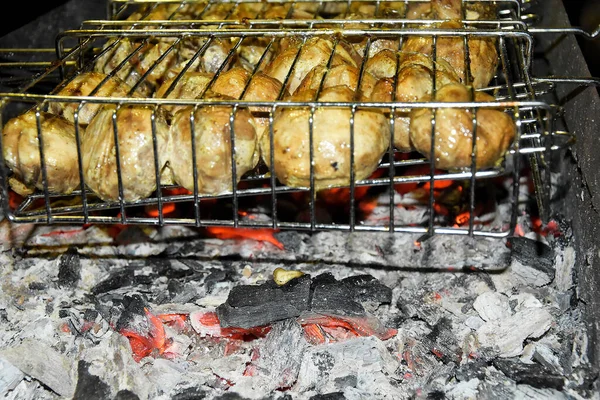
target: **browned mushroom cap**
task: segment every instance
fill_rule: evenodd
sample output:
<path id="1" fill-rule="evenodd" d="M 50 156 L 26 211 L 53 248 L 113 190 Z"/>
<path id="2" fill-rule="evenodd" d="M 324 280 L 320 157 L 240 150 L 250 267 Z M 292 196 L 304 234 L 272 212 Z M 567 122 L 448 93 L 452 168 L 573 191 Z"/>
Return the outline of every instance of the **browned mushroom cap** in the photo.
<path id="1" fill-rule="evenodd" d="M 144 96 L 150 96 L 163 81 L 168 78 L 167 74 L 179 63 L 179 55 L 168 41 L 162 40 L 155 42 L 137 42 L 122 38 L 108 41 L 104 46 L 103 51 L 94 63 L 94 71 L 117 76 Z"/>
<path id="2" fill-rule="evenodd" d="M 402 53 L 402 62 L 399 67 L 394 96 L 394 83 L 393 78 L 385 77 L 377 81 L 372 93 L 370 100 L 377 102 L 388 102 L 393 100 L 404 102 L 416 102 L 428 99 L 433 92 L 433 62 L 430 56 L 419 53 Z M 409 134 L 410 116 L 410 108 L 396 110 L 394 117 L 394 146 L 401 151 L 410 151 L 414 150 Z M 459 80 L 451 66 L 443 60 L 439 60 L 436 64 L 436 87 L 441 87 Z M 384 76 L 394 74 L 391 62 Z M 392 53 L 385 57 L 392 57 Z M 384 49 L 383 56 L 387 53 Z"/>
<path id="3" fill-rule="evenodd" d="M 426 55 L 419 53 L 409 53 L 401 52 L 401 61 L 397 79 L 396 96 L 397 101 L 410 102 L 420 101 L 433 93 L 433 69 L 434 64 L 432 58 Z M 440 88 L 451 83 L 459 82 L 459 79 L 454 70 L 448 63 L 440 59 L 435 64 L 436 79 L 435 84 L 436 88 Z"/>
<path id="4" fill-rule="evenodd" d="M 432 129 L 431 125 L 432 109 L 414 109 L 411 114 L 410 135 L 411 141 L 417 151 L 429 158 L 434 157 L 436 168 L 445 169 L 462 169 L 471 167 L 471 161 L 473 129 L 473 115 L 471 109 L 461 108 L 439 108 L 435 115 L 435 125 L 434 154 L 431 154 Z M 499 109 L 489 108 L 480 108 L 476 113 L 477 120 L 476 133 L 476 168 L 483 168 L 495 166 L 502 159 L 515 137 L 515 124 L 509 115 Z M 435 100 L 445 102 L 466 102 L 471 101 L 471 93 L 467 87 L 458 83 L 443 86 L 436 94 Z M 476 92 L 474 101 L 494 101 L 493 97 L 484 93 Z"/>
<path id="5" fill-rule="evenodd" d="M 468 41 L 469 50 L 470 84 L 476 88 L 486 87 L 494 76 L 497 69 L 499 60 L 496 46 L 496 42 L 494 38 L 484 37 L 471 37 Z M 467 78 L 465 75 L 466 68 L 465 63 L 465 43 L 462 37 L 457 35 L 452 37 L 443 36 L 437 38 L 436 45 L 435 58 L 438 63 L 442 60 L 448 63 L 454 70 L 457 75 L 464 84 Z M 402 51 L 404 54 L 419 53 L 433 57 L 433 40 L 431 36 L 411 36 L 403 44 Z M 460 29 L 464 27 L 460 21 L 447 21 L 434 25 L 440 28 L 451 29 Z M 399 62 L 403 62 L 403 56 Z"/>
<path id="6" fill-rule="evenodd" d="M 212 91 L 227 98 L 232 98 L 239 99 L 243 94 L 243 100 L 252 101 L 272 101 L 277 100 L 282 88 L 282 83 L 275 79 L 261 72 L 252 75 L 241 67 L 235 67 L 230 70 L 220 75 L 212 86 Z M 260 138 L 265 130 L 268 126 L 268 116 L 264 111 L 269 111 L 270 107 L 250 107 L 249 109 L 253 114 L 257 136 Z M 285 90 L 283 96 L 288 94 Z"/>
<path id="7" fill-rule="evenodd" d="M 369 73 L 364 71 L 361 78 L 359 68 L 345 64 L 341 64 L 329 69 L 324 65 L 318 65 L 311 70 L 302 81 L 296 90 L 297 93 L 308 90 L 318 91 L 321 86 L 323 89 L 336 86 L 346 86 L 355 92 L 359 87 L 359 77 L 361 80 L 359 97 L 369 97 L 377 80 Z"/>
<path id="8" fill-rule="evenodd" d="M 116 76 L 112 77 L 103 73 L 95 72 L 85 72 L 76 76 L 65 86 L 56 93 L 56 95 L 76 97 L 83 96 L 110 97 L 138 97 L 141 95 L 137 92 L 131 93 L 131 87 L 125 82 Z M 87 125 L 104 104 L 89 102 L 83 104 L 79 101 L 65 103 L 59 102 L 52 102 L 49 106 L 49 111 L 57 115 L 61 115 L 69 121 L 74 122 L 74 114 L 78 113 L 78 123 L 82 125 Z"/>
<path id="9" fill-rule="evenodd" d="M 283 5 L 273 5 L 264 13 L 263 18 L 266 19 L 309 19 L 313 18 L 314 14 L 310 12 L 299 7 L 296 2 L 294 7 L 290 12 L 291 3 Z M 310 3 L 306 3 L 307 5 Z"/>
<path id="10" fill-rule="evenodd" d="M 241 96 L 251 75 L 248 71 L 241 67 L 232 67 L 230 70 L 220 73 L 211 88 L 213 92 L 235 99 L 239 99 Z"/>
<path id="11" fill-rule="evenodd" d="M 367 60 L 364 69 L 378 79 L 385 78 L 391 78 L 396 74 L 397 62 L 397 52 L 389 49 L 383 49 L 376 53 Z"/>
<path id="12" fill-rule="evenodd" d="M 4 127 L 2 135 L 3 147 L 3 156 L 8 167 L 14 175 L 11 185 L 14 181 L 13 189 L 19 194 L 29 194 L 36 188 L 42 190 L 44 189 L 39 146 L 37 120 L 35 111 L 28 111 L 8 121 Z M 73 123 L 59 116 L 50 113 L 40 112 L 40 118 L 42 139 L 48 191 L 52 193 L 68 194 L 80 186 L 75 127 Z M 84 131 L 81 127 L 80 133 Z"/>
<path id="13" fill-rule="evenodd" d="M 410 109 L 396 110 L 394 117 L 394 132 L 393 145 L 397 150 L 406 152 L 415 150 L 414 149 L 410 141 L 409 129 L 410 123 Z M 377 102 L 389 102 L 393 100 L 394 84 L 392 78 L 384 78 L 379 80 L 378 80 L 373 90 L 370 101 Z M 388 121 L 389 126 L 388 131 L 392 128 Z M 387 112 L 391 112 L 391 110 L 387 110 Z"/>
<path id="14" fill-rule="evenodd" d="M 107 106 L 98 112 L 88 126 L 81 142 L 82 159 L 85 182 L 90 189 L 103 200 L 119 200 L 117 157 L 113 124 L 116 112 L 116 123 L 119 154 L 120 171 L 123 187 L 123 201 L 135 201 L 149 196 L 157 187 L 157 181 L 155 171 L 155 157 L 158 157 L 159 173 L 161 173 L 167 160 L 166 154 L 169 129 L 164 115 L 159 112 L 154 112 L 153 108 L 139 105 L 129 105 L 117 109 L 113 106 Z M 154 154 L 153 132 L 153 124 L 155 129 L 158 154 Z"/>
<path id="15" fill-rule="evenodd" d="M 346 186 L 350 184 L 351 170 L 351 133 L 350 122 L 352 114 L 348 107 L 319 107 L 314 113 L 312 130 L 314 158 L 313 159 L 315 187 L 318 190 L 334 186 Z M 284 184 L 297 187 L 310 187 L 311 152 L 309 123 L 310 113 L 309 107 L 285 107 L 276 113 L 273 127 L 274 159 L 273 169 L 278 180 Z M 387 121 L 383 114 L 377 110 L 362 109 L 354 114 L 354 180 L 366 179 L 377 167 L 389 144 L 389 136 Z M 355 93 L 346 86 L 337 86 L 324 89 L 318 100 L 326 102 L 352 101 Z M 271 158 L 269 135 L 263 135 L 261 142 L 263 159 L 268 166 Z M 313 91 L 308 90 L 293 96 L 293 100 L 303 100 L 315 98 Z"/>
<path id="16" fill-rule="evenodd" d="M 232 191 L 232 151 L 230 119 L 233 107 L 225 106 L 203 106 L 193 111 L 192 107 L 176 112 L 170 130 L 171 138 L 169 146 L 169 165 L 176 183 L 191 191 L 194 191 L 194 166 L 197 172 L 197 184 L 198 192 L 204 194 L 216 194 Z M 239 182 L 242 175 L 254 168 L 257 164 L 259 158 L 256 132 L 253 119 L 248 109 L 237 109 L 233 121 L 235 144 L 235 158 L 236 174 L 235 181 Z M 195 162 L 193 157 L 192 146 L 192 125 L 191 120 L 193 112 L 193 138 L 195 145 Z"/>
<path id="17" fill-rule="evenodd" d="M 259 72 L 253 76 L 243 97 L 244 100 L 251 101 L 272 101 L 277 100 L 282 89 L 282 83 L 275 79 L 263 73 Z M 250 111 L 253 113 L 258 140 L 258 142 L 269 128 L 269 112 L 272 107 L 250 107 Z M 288 95 L 287 91 L 283 91 L 282 97 L 287 97 Z"/>
<path id="18" fill-rule="evenodd" d="M 327 65 L 330 59 L 332 53 L 334 53 L 330 66 L 333 67 L 342 64 L 347 64 L 356 67 L 360 64 L 360 57 L 354 50 L 351 45 L 340 41 L 336 46 L 332 40 L 318 37 L 312 37 L 306 41 L 304 45 L 297 44 L 291 45 L 277 55 L 273 60 L 266 68 L 264 72 L 268 75 L 277 79 L 282 83 L 286 81 L 286 77 L 289 77 L 286 88 L 290 93 L 294 93 L 306 75 L 317 65 Z"/>
<path id="19" fill-rule="evenodd" d="M 213 78 L 214 74 L 202 72 L 187 72 L 179 77 L 175 77 L 167 80 L 158 88 L 154 95 L 157 98 L 180 99 L 195 99 L 202 95 L 206 90 L 208 85 Z M 171 114 L 174 114 L 181 109 L 187 107 L 184 105 L 168 105 L 163 107 Z"/>

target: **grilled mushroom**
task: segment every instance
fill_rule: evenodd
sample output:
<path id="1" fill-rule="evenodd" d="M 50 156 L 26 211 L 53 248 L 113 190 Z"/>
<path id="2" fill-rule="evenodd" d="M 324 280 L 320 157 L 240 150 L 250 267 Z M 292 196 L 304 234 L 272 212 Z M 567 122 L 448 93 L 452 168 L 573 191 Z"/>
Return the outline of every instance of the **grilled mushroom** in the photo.
<path id="1" fill-rule="evenodd" d="M 410 135 L 411 142 L 418 151 L 429 158 L 434 157 L 436 169 L 462 169 L 471 167 L 473 135 L 473 114 L 471 110 L 466 108 L 439 108 L 435 115 L 435 133 L 434 154 L 431 154 L 432 129 L 431 125 L 432 109 L 416 109 L 411 112 Z M 476 168 L 483 168 L 495 166 L 502 159 L 515 137 L 515 125 L 511 117 L 501 110 L 492 108 L 479 108 L 476 113 Z M 469 88 L 459 83 L 455 83 L 444 86 L 436 92 L 435 100 L 443 102 L 469 102 L 472 98 Z M 493 97 L 485 93 L 475 92 L 474 101 L 481 102 L 494 101 Z"/>
<path id="2" fill-rule="evenodd" d="M 314 176 L 315 188 L 318 190 L 334 186 L 346 186 L 350 184 L 351 168 L 354 169 L 354 180 L 366 179 L 377 167 L 389 144 L 389 136 L 386 119 L 381 111 L 364 109 L 356 111 L 354 118 L 354 166 L 351 167 L 351 110 L 347 107 L 319 107 L 314 113 L 312 135 Z M 310 187 L 311 146 L 309 125 L 310 109 L 305 107 L 285 107 L 276 113 L 273 126 L 274 158 L 273 169 L 278 179 L 284 184 L 297 187 Z M 356 93 L 346 86 L 333 86 L 323 90 L 319 98 L 321 102 L 342 102 L 353 101 Z M 270 165 L 271 156 L 269 135 L 263 135 L 261 142 L 261 150 L 265 164 Z M 315 99 L 315 91 L 310 89 L 293 95 L 292 100 L 303 101 Z"/>
<path id="3" fill-rule="evenodd" d="M 217 194 L 232 190 L 232 151 L 230 119 L 233 107 L 225 106 L 204 106 L 198 108 L 194 111 L 192 107 L 180 110 L 175 114 L 170 130 L 169 163 L 175 182 L 189 190 L 194 192 L 194 168 L 196 168 L 198 193 L 207 194 Z M 247 109 L 238 109 L 233 119 L 235 150 L 236 182 L 240 180 L 242 175 L 254 168 L 257 164 L 259 157 L 256 132 L 252 116 Z M 195 163 L 193 157 L 192 136 L 195 144 Z M 193 116 L 193 135 L 191 118 Z"/>
<path id="4" fill-rule="evenodd" d="M 76 76 L 65 86 L 56 93 L 56 95 L 77 97 L 82 96 L 113 97 L 129 97 L 127 96 L 139 97 L 137 93 L 131 93 L 131 87 L 119 78 L 110 76 L 103 73 L 95 72 L 85 72 Z M 87 125 L 103 105 L 102 103 L 94 103 L 88 102 L 83 104 L 80 102 L 52 102 L 49 106 L 49 111 L 57 115 L 61 115 L 70 121 L 75 122 L 74 114 L 78 113 L 78 118 L 77 122 L 82 125 Z"/>
<path id="5" fill-rule="evenodd" d="M 342 41 L 340 41 L 336 46 L 332 40 L 318 37 L 312 37 L 305 42 L 304 46 L 300 43 L 293 43 L 277 54 L 273 60 L 266 68 L 264 72 L 268 75 L 284 83 L 289 75 L 287 82 L 286 88 L 290 93 L 294 93 L 307 74 L 317 65 L 327 65 L 333 52 L 333 58 L 330 64 L 331 68 L 342 64 L 346 64 L 357 67 L 361 60 L 359 55 L 355 51 L 351 45 Z"/>
<path id="6" fill-rule="evenodd" d="M 129 105 L 117 109 L 113 106 L 107 106 L 98 112 L 87 127 L 81 143 L 83 169 L 86 185 L 101 199 L 107 201 L 119 200 L 119 171 L 122 183 L 124 201 L 135 201 L 149 196 L 157 187 L 155 164 L 155 158 L 158 158 L 159 175 L 161 174 L 167 161 L 166 153 L 169 130 L 165 117 L 160 110 L 156 111 L 150 107 L 139 105 Z M 113 122 L 117 125 L 118 163 Z M 154 152 L 153 125 L 155 128 L 157 153 Z"/>
<path id="7" fill-rule="evenodd" d="M 44 187 L 40 152 L 40 144 L 38 140 L 38 124 L 36 111 L 32 109 L 8 121 L 4 127 L 2 135 L 3 155 L 7 165 L 14 175 L 11 180 L 11 187 L 19 194 L 31 194 L 36 188 L 43 191 Z M 49 193 L 68 194 L 80 186 L 80 181 L 78 163 L 75 125 L 64 118 L 50 113 L 40 112 L 39 117 L 43 147 L 47 186 Z M 84 131 L 81 127 L 80 133 Z"/>

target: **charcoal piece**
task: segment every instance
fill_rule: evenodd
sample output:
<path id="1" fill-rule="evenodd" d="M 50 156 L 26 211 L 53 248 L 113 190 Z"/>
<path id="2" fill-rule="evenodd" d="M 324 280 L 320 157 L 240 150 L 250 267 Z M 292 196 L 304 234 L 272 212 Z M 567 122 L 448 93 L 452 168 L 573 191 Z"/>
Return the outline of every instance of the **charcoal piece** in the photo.
<path id="1" fill-rule="evenodd" d="M 138 286 L 146 285 L 147 286 L 151 286 L 154 282 L 156 278 L 156 274 L 134 274 L 133 285 L 137 287 Z"/>
<path id="2" fill-rule="evenodd" d="M 316 313 L 331 314 L 347 316 L 360 316 L 366 313 L 364 307 L 359 303 L 353 300 L 353 291 L 341 282 L 334 284 L 322 284 L 315 287 L 312 296 L 310 307 L 311 311 Z"/>
<path id="3" fill-rule="evenodd" d="M 141 226 L 129 225 L 124 229 L 119 232 L 115 238 L 115 243 L 118 245 L 129 245 L 139 243 L 147 243 L 150 239 Z"/>
<path id="4" fill-rule="evenodd" d="M 41 291 L 46 289 L 47 288 L 46 284 L 45 284 L 41 282 L 31 282 L 28 286 L 29 289 L 33 291 Z"/>
<path id="5" fill-rule="evenodd" d="M 559 390 L 563 388 L 565 382 L 563 376 L 550 371 L 539 364 L 524 364 L 518 360 L 514 361 L 510 359 L 495 359 L 491 364 L 509 378 L 513 380 L 518 384 L 524 384 L 538 388 L 549 388 Z"/>
<path id="6" fill-rule="evenodd" d="M 90 291 L 95 295 L 105 293 L 124 287 L 131 286 L 134 281 L 134 271 L 130 269 L 121 269 L 123 270 L 118 270 L 112 273 L 108 278 L 94 286 Z"/>
<path id="7" fill-rule="evenodd" d="M 309 400 L 345 400 L 346 398 L 343 393 L 344 392 L 331 392 L 333 393 L 322 394 L 318 394 L 310 397 Z"/>
<path id="8" fill-rule="evenodd" d="M 177 280 L 172 279 L 168 281 L 167 286 L 167 290 L 169 294 L 169 298 L 170 300 L 174 297 L 179 293 L 181 293 L 184 289 L 185 284 Z"/>
<path id="9" fill-rule="evenodd" d="M 390 304 L 392 299 L 392 289 L 382 284 L 381 282 L 371 275 L 365 274 L 352 276 L 343 279 L 341 282 L 347 286 L 353 293 L 354 299 L 359 302 L 375 302 L 381 304 Z"/>
<path id="10" fill-rule="evenodd" d="M 155 274 L 162 276 L 168 275 L 169 271 L 172 271 L 171 265 L 171 261 L 167 259 L 163 258 L 151 257 L 145 258 L 145 266 L 150 267 Z"/>
<path id="11" fill-rule="evenodd" d="M 274 322 L 290 318 L 297 318 L 302 312 L 292 304 L 286 303 L 269 302 L 265 304 L 256 306 L 236 307 L 232 307 L 227 303 L 223 303 L 215 309 L 220 322 L 221 327 L 230 327 L 249 328 L 268 325 Z"/>
<path id="12" fill-rule="evenodd" d="M 329 284 L 334 284 L 338 283 L 338 281 L 331 273 L 327 272 L 319 274 L 312 279 L 312 287 L 313 289 L 317 286 Z"/>
<path id="13" fill-rule="evenodd" d="M 444 392 L 437 390 L 427 393 L 426 399 L 429 400 L 444 400 L 447 398 Z"/>
<path id="14" fill-rule="evenodd" d="M 232 288 L 225 303 L 217 307 L 216 311 L 222 327 L 236 327 L 247 328 L 265 325 L 288 318 L 294 318 L 299 316 L 301 312 L 307 310 L 310 293 L 310 276 L 304 275 L 289 282 L 282 286 L 277 286 L 272 280 L 260 285 L 241 285 Z"/>
<path id="15" fill-rule="evenodd" d="M 85 311 L 84 309 L 83 318 L 87 321 L 93 321 L 97 318 L 98 314 L 99 314 L 97 310 L 91 309 L 86 309 Z"/>
<path id="16" fill-rule="evenodd" d="M 295 231 L 279 231 L 274 234 L 274 236 L 277 240 L 283 244 L 284 248 L 288 251 L 294 252 L 298 252 L 303 241 L 300 233 Z"/>
<path id="17" fill-rule="evenodd" d="M 272 281 L 268 281 L 261 285 L 242 285 L 233 287 L 228 296 L 227 303 L 232 307 L 259 306 L 267 303 L 280 302 L 287 302 L 295 305 L 295 307 L 301 310 L 306 310 L 308 307 L 308 301 L 311 280 L 309 275 L 305 275 L 298 278 L 290 280 L 286 285 L 279 286 Z"/>
<path id="18" fill-rule="evenodd" d="M 78 377 L 74 395 L 73 396 L 73 400 L 107 400 L 111 398 L 110 393 L 110 387 L 97 376 L 89 373 L 90 364 L 83 360 L 78 361 Z"/>
<path id="19" fill-rule="evenodd" d="M 63 254 L 60 258 L 59 262 L 58 279 L 58 284 L 63 287 L 75 287 L 77 283 L 81 277 L 81 265 L 79 256 L 74 250 L 70 250 Z"/>
<path id="20" fill-rule="evenodd" d="M 206 392 L 202 389 L 198 387 L 190 387 L 184 389 L 171 397 L 171 400 L 200 400 L 206 398 Z"/>
<path id="21" fill-rule="evenodd" d="M 118 392 L 117 392 L 114 398 L 114 400 L 140 400 L 138 395 L 137 395 L 129 390 L 125 389 Z"/>
<path id="22" fill-rule="evenodd" d="M 455 376 L 458 381 L 466 382 L 476 378 L 482 380 L 485 378 L 486 373 L 486 369 L 490 364 L 485 360 L 479 359 L 475 359 L 468 362 L 459 366 L 455 372 Z"/>
<path id="23" fill-rule="evenodd" d="M 192 276 L 199 274 L 198 271 L 202 269 L 200 264 L 195 260 L 182 259 L 184 260 L 168 260 L 169 269 L 165 273 L 166 278 L 175 279 L 187 278 L 193 280 Z"/>
<path id="24" fill-rule="evenodd" d="M 229 279 L 229 275 L 226 271 L 220 270 L 214 270 L 208 275 L 204 279 L 204 283 L 207 292 L 211 293 L 217 283 L 224 282 Z"/>
<path id="25" fill-rule="evenodd" d="M 248 399 L 244 397 L 237 393 L 233 392 L 227 392 L 225 393 L 217 396 L 212 399 L 215 400 L 245 400 Z"/>
<path id="26" fill-rule="evenodd" d="M 145 310 L 148 306 L 146 299 L 141 296 L 136 294 L 137 295 L 125 296 L 122 300 L 121 309 L 121 313 L 115 327 L 117 331 L 127 328 L 140 316 L 145 316 Z"/>
<path id="27" fill-rule="evenodd" d="M 532 267 L 541 271 L 552 277 L 554 276 L 554 251 L 547 245 L 539 241 L 538 241 L 524 237 L 511 237 L 509 241 L 511 249 L 511 255 L 520 262 L 525 265 Z"/>
<path id="28" fill-rule="evenodd" d="M 358 380 L 357 376 L 355 375 L 347 375 L 347 376 L 335 378 L 334 381 L 335 385 L 340 388 L 352 387 L 356 387 Z"/>

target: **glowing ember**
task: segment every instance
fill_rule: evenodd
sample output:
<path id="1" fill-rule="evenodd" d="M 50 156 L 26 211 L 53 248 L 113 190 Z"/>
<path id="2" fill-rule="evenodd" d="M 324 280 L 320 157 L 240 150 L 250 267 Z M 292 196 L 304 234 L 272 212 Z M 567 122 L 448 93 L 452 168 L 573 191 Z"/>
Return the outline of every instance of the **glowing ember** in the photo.
<path id="1" fill-rule="evenodd" d="M 134 331 L 129 329 L 123 329 L 119 332 L 128 338 L 133 354 L 134 360 L 137 362 L 156 351 L 161 355 L 168 346 L 168 342 L 165 336 L 165 332 L 162 320 L 153 314 L 146 308 L 144 309 L 148 325 L 148 331 L 143 333 Z"/>
<path id="2" fill-rule="evenodd" d="M 190 314 L 190 321 L 195 331 L 201 336 L 208 336 L 218 338 L 227 338 L 235 340 L 250 340 L 265 336 L 270 331 L 271 327 L 269 326 L 253 327 L 248 329 L 232 327 L 220 327 L 220 321 L 216 313 L 212 311 L 208 311 L 206 312 L 198 312 Z"/>
<path id="3" fill-rule="evenodd" d="M 145 205 L 145 210 L 146 214 L 150 217 L 156 218 L 159 217 L 160 213 L 159 208 L 157 205 L 147 205 L 146 207 Z M 176 211 L 176 208 L 175 203 L 164 203 L 162 206 L 162 214 L 165 216 L 172 214 Z"/>
<path id="4" fill-rule="evenodd" d="M 192 193 L 188 190 L 184 188 L 178 187 L 176 188 L 172 188 L 164 189 L 162 194 L 164 197 L 168 197 L 180 195 L 188 195 Z M 167 216 L 171 215 L 175 213 L 177 209 L 176 204 L 172 202 L 166 202 L 162 204 L 162 215 Z M 160 214 L 158 205 L 146 205 L 144 208 L 147 216 L 154 218 L 158 218 Z"/>
<path id="5" fill-rule="evenodd" d="M 23 197 L 12 190 L 9 190 L 8 192 L 9 206 L 11 210 L 16 210 L 23 201 Z"/>
<path id="6" fill-rule="evenodd" d="M 525 233 L 521 225 L 519 224 L 517 224 L 515 228 L 514 235 L 517 236 L 525 236 Z"/>
<path id="7" fill-rule="evenodd" d="M 461 226 L 465 225 L 469 222 L 470 218 L 470 212 L 468 211 L 466 211 L 459 214 L 455 217 L 455 221 L 457 226 Z"/>
<path id="8" fill-rule="evenodd" d="M 279 232 L 277 230 L 266 228 L 243 228 L 221 227 L 209 227 L 205 229 L 209 235 L 213 237 L 225 240 L 232 239 L 250 239 L 265 242 L 269 242 L 281 250 L 285 250 L 282 243 L 274 237 L 274 233 Z"/>

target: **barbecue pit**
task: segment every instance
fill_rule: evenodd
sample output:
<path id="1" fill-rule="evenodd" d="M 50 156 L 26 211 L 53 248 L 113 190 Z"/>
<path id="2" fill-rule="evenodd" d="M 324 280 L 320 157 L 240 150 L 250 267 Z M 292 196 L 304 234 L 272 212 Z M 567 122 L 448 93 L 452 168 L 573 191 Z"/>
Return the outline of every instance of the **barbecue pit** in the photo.
<path id="1" fill-rule="evenodd" d="M 308 187 L 284 186 L 265 162 L 249 171 L 225 193 L 212 194 L 166 185 L 141 200 L 102 200 L 84 186 L 67 195 L 49 192 L 47 178 L 33 194 L 16 196 L 9 182 L 11 170 L 1 169 L 5 219 L 3 235 L 12 236 L 3 253 L 12 281 L 8 299 L 25 287 L 27 292 L 5 308 L 10 327 L 3 333 L 10 350 L 2 354 L 14 383 L 5 385 L 13 396 L 34 392 L 41 396 L 89 396 L 95 386 L 101 395 L 175 398 L 232 396 L 312 398 L 378 396 L 382 398 L 510 396 L 591 396 L 597 383 L 597 346 L 593 290 L 595 258 L 593 190 L 597 177 L 593 171 L 594 111 L 600 104 L 572 34 L 590 38 L 594 35 L 568 26 L 560 2 L 550 11 L 516 1 L 500 1 L 495 20 L 475 21 L 463 17 L 464 29 L 448 30 L 424 27 L 430 21 L 406 20 L 406 15 L 352 20 L 351 28 L 347 19 L 260 19 L 230 19 L 244 2 L 231 4 L 221 21 L 178 20 L 176 11 L 165 21 L 125 20 L 140 4 L 114 0 L 105 19 L 85 19 L 76 30 L 68 27 L 57 34 L 56 51 L 32 51 L 28 60 L 3 66 L 9 79 L 5 83 L 3 122 L 31 107 L 41 112 L 54 104 L 144 106 L 155 110 L 168 106 L 198 105 L 201 101 L 147 97 L 118 99 L 56 95 L 52 93 L 91 65 L 105 44 L 117 39 L 167 43 L 164 60 L 188 38 L 201 44 L 194 55 L 201 57 L 217 39 L 234 43 L 213 78 L 223 75 L 241 47 L 255 37 L 308 41 L 314 37 L 331 36 L 334 49 L 348 39 L 368 36 L 365 52 L 378 40 L 400 38 L 397 45 L 411 37 L 430 35 L 434 48 L 439 41 L 491 38 L 497 43 L 499 70 L 485 92 L 495 95 L 496 102 L 419 103 L 356 101 L 325 104 L 316 102 L 209 100 L 200 104 L 228 107 L 231 122 L 246 107 L 262 107 L 273 139 L 273 120 L 280 109 L 306 109 L 311 157 L 315 157 L 315 114 L 322 109 L 345 109 L 353 122 L 360 111 L 385 108 L 393 143 L 394 113 L 401 109 L 493 110 L 501 105 L 515 124 L 516 138 L 500 164 L 485 168 L 469 167 L 454 171 L 442 170 L 421 154 L 401 152 L 390 146 L 371 176 L 355 181 L 352 168 L 348 186 L 319 190 L 314 164 L 310 169 Z M 271 282 L 276 267 L 303 272 L 310 306 L 285 313 L 267 299 L 283 290 Z M 256 310 L 271 329 L 241 341 L 227 330 L 224 309 L 237 309 Z M 374 296 L 381 284 L 390 289 L 390 297 L 358 301 L 372 320 L 349 320 L 350 306 L 341 299 L 361 297 L 352 291 L 358 287 Z M 61 380 L 47 374 L 48 363 L 32 361 L 37 353 L 59 364 L 78 356 L 78 368 L 60 368 Z M 170 345 L 144 342 L 156 327 L 164 327 Z M 125 367 L 134 382 L 119 381 L 119 358 L 130 355 Z M 320 286 L 326 294 L 340 290 L 339 303 L 318 302 Z M 562 65 L 567 57 L 538 57 L 540 51 L 574 54 L 572 64 Z M 52 340 L 39 340 L 41 330 L 64 327 Z M 213 309 L 220 310 L 221 336 L 214 335 Z M 346 320 L 312 320 L 305 310 Z M 250 321 L 232 317 L 232 327 L 255 328 Z M 31 305 L 45 297 L 45 320 L 37 319 L 40 307 Z M 162 181 L 158 159 L 152 165 L 154 182 Z M 118 177 L 119 198 L 125 198 L 123 170 Z M 73 354 L 75 342 L 90 351 Z M 30 324 L 19 323 L 14 319 L 29 314 Z M 296 301 L 303 298 L 291 289 L 284 289 Z M 276 374 L 287 368 L 292 375 Z M 160 60 L 149 71 L 160 69 Z M 24 287 L 20 280 L 34 280 Z"/>

